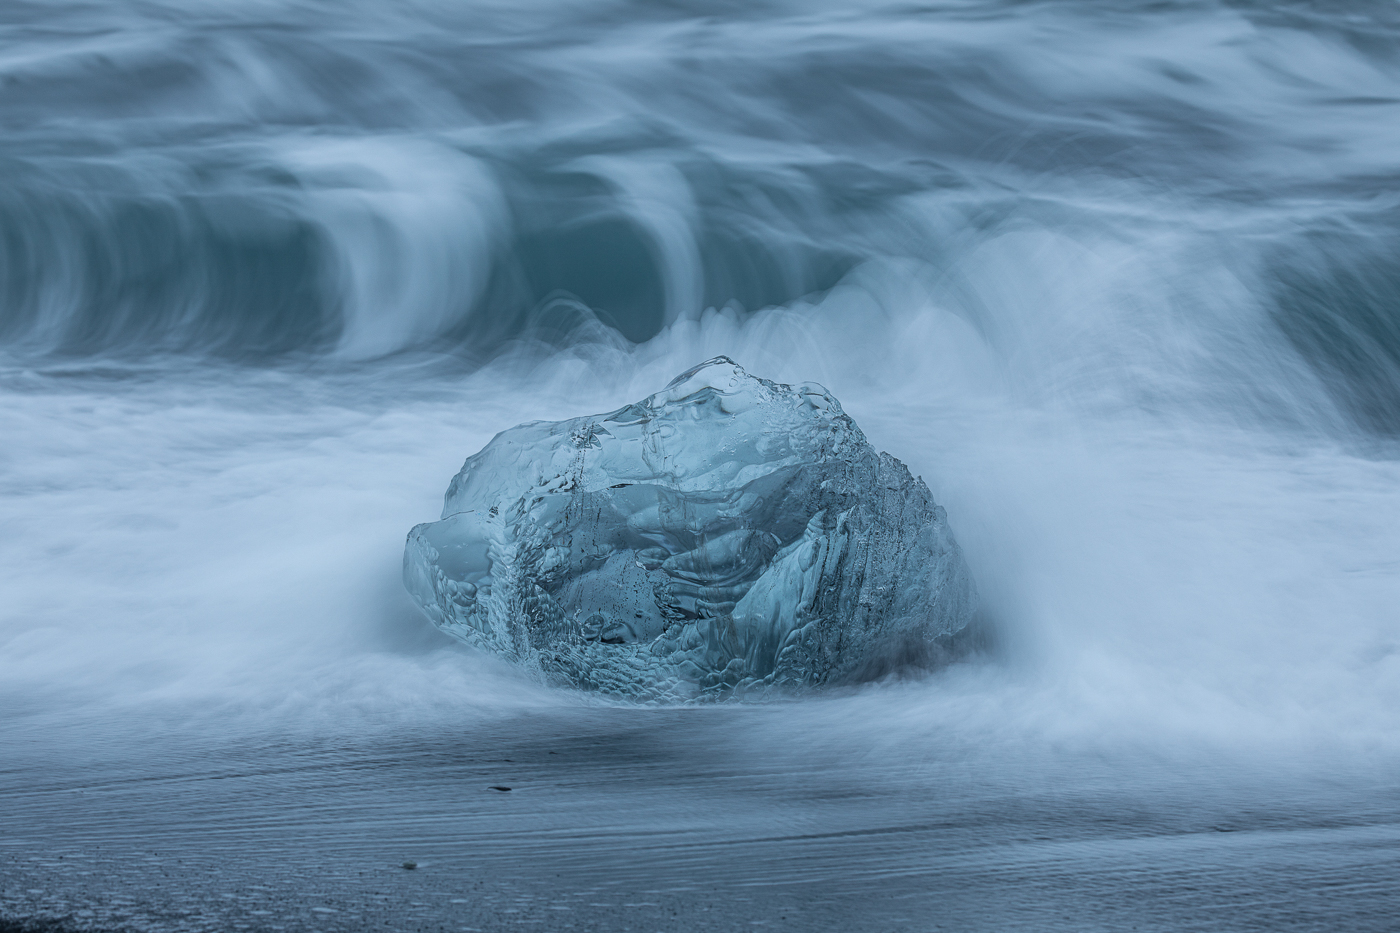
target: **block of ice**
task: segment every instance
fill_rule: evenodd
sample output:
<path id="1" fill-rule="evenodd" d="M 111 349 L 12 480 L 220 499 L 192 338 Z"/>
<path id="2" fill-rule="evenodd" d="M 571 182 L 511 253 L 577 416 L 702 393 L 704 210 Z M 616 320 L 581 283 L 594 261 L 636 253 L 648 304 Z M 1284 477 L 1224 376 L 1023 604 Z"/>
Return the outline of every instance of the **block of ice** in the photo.
<path id="1" fill-rule="evenodd" d="M 814 384 L 787 386 L 754 377 L 722 356 L 682 374 L 659 393 L 614 412 L 564 421 L 527 423 L 503 432 L 468 460 L 448 488 L 441 521 L 417 526 L 408 535 L 403 574 L 409 592 L 437 626 L 455 637 L 529 667 L 546 680 L 641 699 L 701 698 L 855 682 L 966 627 L 976 596 L 960 550 L 926 485 L 890 455 L 876 452 L 829 392 Z"/>

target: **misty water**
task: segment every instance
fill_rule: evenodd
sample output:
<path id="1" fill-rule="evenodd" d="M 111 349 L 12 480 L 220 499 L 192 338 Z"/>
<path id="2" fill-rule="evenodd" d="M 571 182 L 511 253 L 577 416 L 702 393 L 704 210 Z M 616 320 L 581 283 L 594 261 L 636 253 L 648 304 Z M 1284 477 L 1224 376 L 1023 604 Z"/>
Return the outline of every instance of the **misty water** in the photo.
<path id="1" fill-rule="evenodd" d="M 508 3 L 124 0 L 100 4 L 11 0 L 0 14 L 0 922 L 91 929 L 591 929 L 1382 930 L 1400 913 L 1400 12 L 1379 2 Z M 824 384 L 868 435 L 927 481 L 964 550 L 996 635 L 984 651 L 945 668 L 791 702 L 648 708 L 545 686 L 434 631 L 403 590 L 399 567 L 407 529 L 437 517 L 448 479 L 501 429 L 618 408 L 720 353 L 767 379 Z"/>

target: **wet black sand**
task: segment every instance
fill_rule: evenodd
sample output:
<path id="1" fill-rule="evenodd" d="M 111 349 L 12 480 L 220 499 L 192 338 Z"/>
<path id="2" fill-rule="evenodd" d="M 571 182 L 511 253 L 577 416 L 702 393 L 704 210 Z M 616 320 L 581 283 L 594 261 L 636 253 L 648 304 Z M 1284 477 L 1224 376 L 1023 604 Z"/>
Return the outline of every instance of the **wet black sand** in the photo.
<path id="1" fill-rule="evenodd" d="M 984 756 L 950 747 L 945 753 L 835 752 L 818 738 L 777 743 L 766 756 L 743 737 L 761 735 L 776 723 L 774 710 L 665 711 L 597 708 L 523 715 L 450 733 L 396 730 L 364 738 L 198 741 L 174 734 L 92 741 L 87 750 L 10 731 L 0 787 L 0 930 L 741 930 L 1400 930 L 1400 786 L 1382 774 L 1281 781 L 1205 765 Z"/>

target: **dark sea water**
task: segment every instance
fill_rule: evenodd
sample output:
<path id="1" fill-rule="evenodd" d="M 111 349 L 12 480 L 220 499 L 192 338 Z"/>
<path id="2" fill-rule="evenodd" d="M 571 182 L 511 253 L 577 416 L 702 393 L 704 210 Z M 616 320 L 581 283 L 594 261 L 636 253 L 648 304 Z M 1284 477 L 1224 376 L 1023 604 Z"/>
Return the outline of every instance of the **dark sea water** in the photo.
<path id="1" fill-rule="evenodd" d="M 592 2 L 401 0 L 6 0 L 0 4 L 0 930 L 676 930 L 1400 930 L 1400 6 L 1392 2 Z M 765 378 L 826 384 L 874 442 L 926 478 L 958 534 L 996 630 L 992 646 L 943 670 L 794 702 L 644 709 L 545 687 L 440 635 L 415 611 L 398 580 L 404 533 L 434 516 L 460 462 L 506 426 L 621 407 L 721 352 Z"/>

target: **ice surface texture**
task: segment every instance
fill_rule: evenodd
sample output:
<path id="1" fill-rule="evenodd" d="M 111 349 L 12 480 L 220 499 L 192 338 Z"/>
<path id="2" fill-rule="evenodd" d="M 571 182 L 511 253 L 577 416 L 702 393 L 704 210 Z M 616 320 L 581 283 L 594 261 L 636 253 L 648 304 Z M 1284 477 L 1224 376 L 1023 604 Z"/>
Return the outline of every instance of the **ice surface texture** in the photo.
<path id="1" fill-rule="evenodd" d="M 452 636 L 525 665 L 552 681 L 640 699 L 703 698 L 854 682 L 889 668 L 891 660 L 919 655 L 970 622 L 975 590 L 942 508 L 897 459 L 875 451 L 832 395 L 818 385 L 787 386 L 754 377 L 722 356 L 678 376 L 663 392 L 611 413 L 556 422 L 532 422 L 504 431 L 468 460 L 448 488 L 441 521 L 417 526 L 409 533 L 404 560 L 405 586 L 436 625 Z"/>

